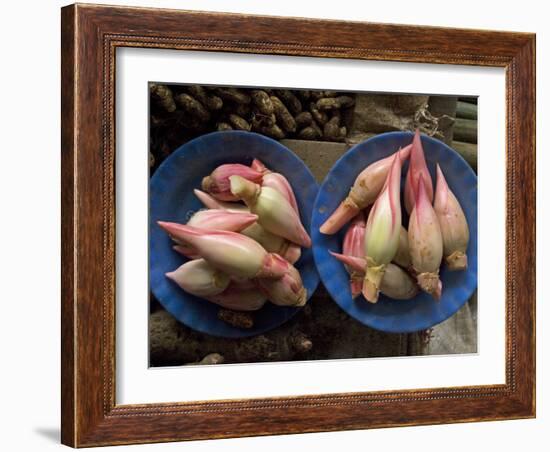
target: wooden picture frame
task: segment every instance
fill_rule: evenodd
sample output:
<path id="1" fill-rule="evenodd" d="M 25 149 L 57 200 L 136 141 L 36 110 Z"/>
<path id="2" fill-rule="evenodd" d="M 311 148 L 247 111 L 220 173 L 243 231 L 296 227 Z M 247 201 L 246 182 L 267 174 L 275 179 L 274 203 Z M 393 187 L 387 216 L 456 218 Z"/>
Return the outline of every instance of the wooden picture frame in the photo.
<path id="1" fill-rule="evenodd" d="M 535 34 L 428 27 L 366 23 L 89 5 L 76 5 L 62 8 L 62 443 L 75 447 L 311 432 L 535 417 Z M 136 405 L 115 405 L 115 153 L 115 50 L 119 47 L 137 47 L 339 58 L 502 67 L 506 72 L 506 384 L 495 385 L 234 400 Z"/>

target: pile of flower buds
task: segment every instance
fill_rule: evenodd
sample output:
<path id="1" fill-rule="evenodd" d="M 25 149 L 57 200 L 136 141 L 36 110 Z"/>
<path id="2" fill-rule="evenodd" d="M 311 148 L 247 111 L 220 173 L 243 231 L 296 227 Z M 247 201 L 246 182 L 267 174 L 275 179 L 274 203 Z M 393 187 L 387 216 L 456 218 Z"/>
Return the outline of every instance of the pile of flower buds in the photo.
<path id="1" fill-rule="evenodd" d="M 239 164 L 223 164 L 202 180 L 202 190 L 195 189 L 195 194 L 208 210 L 201 210 L 195 213 L 186 224 L 158 221 L 159 226 L 175 241 L 174 250 L 191 259 L 166 276 L 187 292 L 231 310 L 244 311 L 254 311 L 260 309 L 268 300 L 279 306 L 303 306 L 308 298 L 298 270 L 292 265 L 301 257 L 301 247 L 311 247 L 310 237 L 301 223 L 297 203 L 291 185 L 283 175 L 269 170 L 256 158 L 250 166 Z"/>
<path id="2" fill-rule="evenodd" d="M 441 168 L 437 164 L 436 171 L 437 175 L 435 196 L 431 177 L 427 167 L 418 129 L 412 143 L 388 157 L 371 164 L 358 175 L 347 197 L 321 227 L 320 231 L 325 234 L 334 234 L 351 221 L 344 238 L 342 253 L 330 253 L 344 264 L 350 276 L 351 293 L 353 298 L 362 293 L 369 302 L 376 303 L 380 292 L 393 299 L 411 299 L 422 289 L 439 301 L 443 287 L 438 275 L 443 259 L 449 270 L 457 271 L 467 269 L 466 249 L 469 241 L 469 229 L 464 213 L 457 199 L 448 186 Z M 401 172 L 403 161 L 410 159 L 404 190 L 405 209 L 409 215 L 408 232 L 402 224 L 401 199 Z"/>

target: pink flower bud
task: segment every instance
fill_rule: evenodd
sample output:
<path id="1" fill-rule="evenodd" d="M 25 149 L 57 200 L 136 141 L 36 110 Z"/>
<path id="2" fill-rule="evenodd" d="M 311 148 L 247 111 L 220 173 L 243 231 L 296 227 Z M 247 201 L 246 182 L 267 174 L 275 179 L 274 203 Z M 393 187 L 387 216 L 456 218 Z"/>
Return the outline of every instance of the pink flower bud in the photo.
<path id="1" fill-rule="evenodd" d="M 329 251 L 334 257 L 343 263 L 350 276 L 350 289 L 353 299 L 354 299 L 361 294 L 366 268 L 366 261 L 364 257 L 359 257 L 337 253 Z"/>
<path id="2" fill-rule="evenodd" d="M 396 254 L 393 259 L 393 262 L 405 269 L 409 269 L 412 267 L 412 263 L 410 255 L 409 245 L 408 238 L 408 233 L 406 229 L 401 225 L 398 248 Z"/>
<path id="3" fill-rule="evenodd" d="M 191 294 L 199 297 L 212 296 L 222 293 L 228 286 L 230 282 L 230 278 L 222 272 L 214 268 L 203 259 L 197 259 L 185 263 L 173 272 L 166 273 L 166 276 L 180 286 L 182 289 Z"/>
<path id="4" fill-rule="evenodd" d="M 257 222 L 240 232 L 244 235 L 251 238 L 256 241 L 268 252 L 279 254 L 289 262 L 293 264 L 301 257 L 301 248 L 297 245 L 283 238 L 268 231 Z"/>
<path id="5" fill-rule="evenodd" d="M 239 164 L 225 164 L 217 167 L 210 175 L 202 179 L 202 189 L 210 194 L 217 199 L 223 201 L 232 201 L 236 200 L 235 196 L 231 193 L 229 178 L 232 176 L 237 175 L 256 183 L 260 183 L 262 179 L 262 174 L 259 172 L 245 165 Z"/>
<path id="6" fill-rule="evenodd" d="M 441 168 L 437 164 L 437 181 L 434 205 L 434 209 L 440 224 L 443 242 L 443 251 L 447 265 L 450 270 L 463 270 L 467 268 L 467 259 L 466 252 L 469 240 L 469 230 L 466 218 L 460 204 L 453 193 L 448 186 Z"/>
<path id="7" fill-rule="evenodd" d="M 397 300 L 406 300 L 415 297 L 419 291 L 414 279 L 404 270 L 395 264 L 390 263 L 386 266 L 380 287 L 380 292 L 390 298 Z"/>
<path id="8" fill-rule="evenodd" d="M 433 200 L 433 190 L 432 181 L 426 163 L 419 130 L 417 129 L 414 136 L 410 156 L 410 162 L 405 184 L 405 207 L 408 213 L 410 214 L 414 205 L 416 197 L 416 189 L 419 179 L 423 178 L 427 194 L 430 204 Z"/>
<path id="9" fill-rule="evenodd" d="M 343 239 L 343 254 L 359 257 L 364 257 L 364 245 L 366 221 L 363 212 L 359 212 L 357 216 L 352 221 Z"/>
<path id="10" fill-rule="evenodd" d="M 248 212 L 228 211 L 217 209 L 212 209 L 208 210 L 202 210 L 194 214 L 187 224 L 190 226 L 206 229 L 215 229 L 236 232 L 240 232 L 256 222 L 257 216 Z M 176 238 L 171 237 L 176 241 L 177 245 L 173 247 L 174 250 L 190 259 L 195 259 L 201 256 L 193 247 L 183 243 L 178 243 Z"/>
<path id="11" fill-rule="evenodd" d="M 201 229 L 191 226 L 159 221 L 159 226 L 181 243 L 193 247 L 208 263 L 231 276 L 247 278 L 261 277 L 270 278 L 279 278 L 283 276 L 287 269 L 288 262 L 276 254 L 267 253 L 257 242 L 241 234 L 225 231 L 206 229 Z"/>
<path id="12" fill-rule="evenodd" d="M 222 293 L 215 295 L 203 297 L 207 300 L 224 308 L 239 311 L 255 311 L 261 309 L 268 299 L 257 287 L 249 288 L 240 288 L 232 282 Z"/>
<path id="13" fill-rule="evenodd" d="M 418 292 L 418 288 L 409 274 L 397 265 L 390 263 L 385 266 L 382 278 L 380 284 L 380 292 L 393 299 L 409 299 L 414 297 Z M 366 259 L 358 257 L 348 256 L 338 253 L 330 252 L 333 256 L 344 264 L 347 268 L 351 269 L 352 281 L 354 276 L 363 279 L 367 265 Z M 359 294 L 361 289 L 359 285 Z M 355 297 L 352 291 L 352 297 Z"/>
<path id="14" fill-rule="evenodd" d="M 301 255 L 301 251 L 300 247 L 285 239 L 266 230 L 256 222 L 239 232 L 257 241 L 266 251 L 279 254 L 289 262 L 293 264 L 298 261 Z M 232 212 L 249 212 L 248 207 L 242 204 L 219 201 L 204 192 L 194 189 L 195 194 L 204 205 L 212 209 L 220 209 Z"/>
<path id="15" fill-rule="evenodd" d="M 349 268 L 353 271 L 360 273 L 364 275 L 365 274 L 367 265 L 365 257 L 359 257 L 338 253 L 331 251 L 329 251 L 330 254 L 345 265 L 345 266 Z"/>
<path id="16" fill-rule="evenodd" d="M 344 255 L 364 258 L 364 253 L 365 227 L 366 226 L 365 217 L 361 210 L 356 217 L 352 221 L 344 237 L 342 250 Z M 352 298 L 356 298 L 361 292 L 362 284 L 364 273 L 360 274 L 348 266 L 345 267 L 350 275 L 350 285 L 352 296 Z"/>
<path id="17" fill-rule="evenodd" d="M 422 290 L 430 294 L 437 299 L 441 297 L 442 284 L 439 278 L 439 268 L 441 264 L 443 252 L 443 241 L 440 227 L 438 219 L 426 192 L 423 178 L 419 178 L 418 187 L 416 191 L 416 200 L 409 221 L 408 235 L 411 258 L 413 267 L 417 275 L 417 281 Z"/>
<path id="18" fill-rule="evenodd" d="M 285 250 L 279 254 L 291 264 L 295 263 L 300 259 L 301 255 L 301 247 L 291 242 L 286 241 L 286 245 L 287 245 Z"/>
<path id="19" fill-rule="evenodd" d="M 256 281 L 251 279 L 245 278 L 231 277 L 231 285 L 239 289 L 249 289 L 258 288 Z"/>
<path id="20" fill-rule="evenodd" d="M 278 279 L 258 279 L 258 283 L 261 289 L 271 302 L 280 306 L 304 306 L 307 300 L 307 292 L 303 285 L 299 272 L 294 266 L 288 264 L 287 271 L 283 277 Z"/>
<path id="21" fill-rule="evenodd" d="M 197 259 L 201 257 L 198 253 L 193 247 L 186 245 L 180 245 L 178 244 L 173 246 L 173 249 L 177 252 L 191 260 Z"/>
<path id="22" fill-rule="evenodd" d="M 260 172 L 260 173 L 264 174 L 270 171 L 260 160 L 255 158 L 252 162 L 250 166 L 250 167 L 256 171 Z"/>
<path id="23" fill-rule="evenodd" d="M 214 198 L 210 195 L 198 189 L 194 189 L 194 193 L 197 197 L 204 205 L 206 207 L 210 209 L 219 209 L 228 211 L 241 212 L 249 212 L 248 208 L 244 205 L 240 203 L 232 202 L 226 202 L 218 200 Z"/>
<path id="24" fill-rule="evenodd" d="M 364 248 L 367 264 L 367 269 L 362 292 L 366 299 L 374 304 L 377 300 L 380 284 L 385 266 L 393 260 L 398 249 L 401 226 L 401 214 L 400 193 L 401 171 L 402 164 L 400 154 L 398 153 L 394 155 L 392 164 L 383 187 L 370 212 L 366 226 Z"/>
<path id="25" fill-rule="evenodd" d="M 292 188 L 286 177 L 279 173 L 273 172 L 266 167 L 260 160 L 254 159 L 251 165 L 252 168 L 263 174 L 263 177 L 261 185 L 264 187 L 270 187 L 280 192 L 299 215 L 299 213 L 297 202 Z"/>
<path id="26" fill-rule="evenodd" d="M 299 245 L 309 248 L 312 241 L 301 223 L 298 215 L 282 194 L 270 187 L 262 187 L 239 176 L 230 176 L 231 192 L 239 199 L 243 200 L 249 208 L 251 212 L 258 215 L 258 222 L 263 228 L 272 233 L 285 238 Z"/>
<path id="27" fill-rule="evenodd" d="M 262 183 L 262 187 L 270 187 L 276 190 L 282 194 L 295 211 L 295 212 L 299 214 L 298 206 L 293 190 L 288 181 L 283 175 L 279 173 L 270 172 L 264 175 Z"/>
<path id="28" fill-rule="evenodd" d="M 361 210 L 366 208 L 375 201 L 383 186 L 396 153 L 390 156 L 377 161 L 371 164 L 358 175 L 347 197 L 346 198 L 320 228 L 320 233 L 331 235 L 337 232 Z M 402 162 L 408 159 L 413 145 L 409 145 L 398 151 Z"/>
<path id="29" fill-rule="evenodd" d="M 210 209 L 208 210 L 202 210 L 195 213 L 188 222 L 187 224 L 198 228 L 215 229 L 235 232 L 239 232 L 256 222 L 258 218 L 257 215 L 246 212 L 237 212 L 218 209 Z"/>

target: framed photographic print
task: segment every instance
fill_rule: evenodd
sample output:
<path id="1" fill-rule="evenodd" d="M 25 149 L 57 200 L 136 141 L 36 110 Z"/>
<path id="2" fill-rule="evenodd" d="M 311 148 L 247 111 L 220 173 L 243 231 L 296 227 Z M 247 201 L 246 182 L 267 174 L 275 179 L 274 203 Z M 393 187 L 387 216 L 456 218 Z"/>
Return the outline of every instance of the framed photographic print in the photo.
<path id="1" fill-rule="evenodd" d="M 533 34 L 75 4 L 62 9 L 62 443 L 78 447 L 535 417 L 535 38 Z"/>

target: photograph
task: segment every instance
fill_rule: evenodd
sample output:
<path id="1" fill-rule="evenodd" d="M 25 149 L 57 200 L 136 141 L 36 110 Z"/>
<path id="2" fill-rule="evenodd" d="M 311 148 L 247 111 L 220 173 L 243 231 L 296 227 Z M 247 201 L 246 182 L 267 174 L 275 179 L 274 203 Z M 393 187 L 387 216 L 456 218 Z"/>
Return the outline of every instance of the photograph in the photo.
<path id="1" fill-rule="evenodd" d="M 61 9 L 61 200 L 61 307 L 61 442 L 71 448 L 233 438 L 314 433 L 371 430 L 404 427 L 534 418 L 536 414 L 536 156 L 535 151 L 536 37 L 528 25 L 521 34 L 479 5 L 480 16 L 493 18 L 497 28 L 462 28 L 463 8 L 452 12 L 457 21 L 426 21 L 425 9 L 394 8 L 383 18 L 342 9 L 343 15 L 241 13 L 172 8 L 73 4 Z M 21 222 L 17 215 L 11 223 L 28 229 L 37 222 Z M 20 205 L 25 209 L 43 206 L 33 200 Z"/>
<path id="2" fill-rule="evenodd" d="M 477 312 L 478 145 L 478 100 L 476 96 L 344 91 L 256 86 L 191 85 L 164 81 L 148 82 L 149 105 L 149 363 L 151 367 L 399 357 L 430 355 L 474 354 L 478 349 Z"/>
<path id="3" fill-rule="evenodd" d="M 550 427 L 550 391 L 544 388 L 550 373 L 550 337 L 543 322 L 550 318 L 550 304 L 543 299 L 550 287 L 545 269 L 550 240 L 550 217 L 545 206 L 550 193 L 550 135 L 543 126 L 550 123 L 550 30 L 546 2 L 458 2 L 325 2 L 221 0 L 132 0 L 71 2 L 30 0 L 2 4 L 3 95 L 2 252 L 3 297 L 1 402 L 3 410 L 1 449 L 7 452 L 59 452 L 77 449 L 123 452 L 362 452 L 370 450 L 473 452 L 488 444 L 497 452 L 547 452 Z"/>

